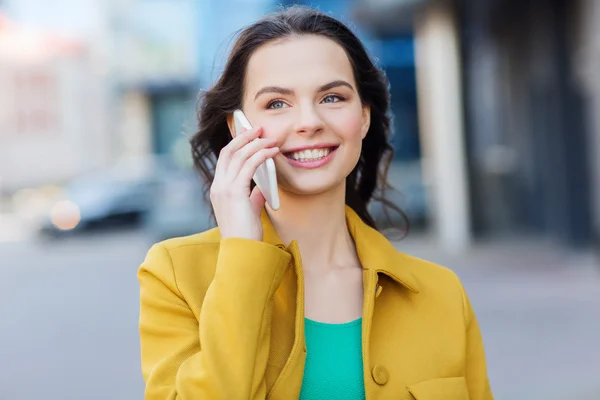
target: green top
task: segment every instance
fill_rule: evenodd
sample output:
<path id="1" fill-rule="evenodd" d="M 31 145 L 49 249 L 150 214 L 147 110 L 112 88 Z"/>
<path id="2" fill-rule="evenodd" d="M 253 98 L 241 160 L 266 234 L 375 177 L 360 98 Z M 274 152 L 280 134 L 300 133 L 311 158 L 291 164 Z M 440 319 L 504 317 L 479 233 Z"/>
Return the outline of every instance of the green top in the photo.
<path id="1" fill-rule="evenodd" d="M 305 319 L 305 331 L 307 354 L 300 400 L 326 399 L 331 400 L 365 400 L 362 354 L 362 318 L 356 320 L 341 324 L 331 324 Z"/>

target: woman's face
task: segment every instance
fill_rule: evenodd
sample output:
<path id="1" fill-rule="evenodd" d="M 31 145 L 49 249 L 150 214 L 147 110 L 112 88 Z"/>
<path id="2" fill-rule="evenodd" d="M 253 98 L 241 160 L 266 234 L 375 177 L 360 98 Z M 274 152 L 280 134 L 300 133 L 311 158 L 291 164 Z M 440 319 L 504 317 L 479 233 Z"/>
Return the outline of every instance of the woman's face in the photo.
<path id="1" fill-rule="evenodd" d="M 246 74 L 243 103 L 243 111 L 254 126 L 262 126 L 264 130 L 263 137 L 276 138 L 281 152 L 275 159 L 279 185 L 282 190 L 298 194 L 316 194 L 324 192 L 343 184 L 359 160 L 363 139 L 368 131 L 370 120 L 370 109 L 361 104 L 351 64 L 343 48 L 333 41 L 321 36 L 307 35 L 298 37 L 291 37 L 265 45 L 256 50 L 250 58 Z"/>

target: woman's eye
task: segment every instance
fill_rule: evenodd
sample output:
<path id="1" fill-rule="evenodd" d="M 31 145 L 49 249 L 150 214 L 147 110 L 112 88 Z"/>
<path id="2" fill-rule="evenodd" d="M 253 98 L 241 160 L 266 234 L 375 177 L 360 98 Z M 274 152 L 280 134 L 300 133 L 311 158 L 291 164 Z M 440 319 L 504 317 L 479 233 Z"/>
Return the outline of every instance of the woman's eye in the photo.
<path id="1" fill-rule="evenodd" d="M 276 100 L 271 102 L 267 105 L 268 110 L 269 109 L 280 109 L 285 107 L 286 106 L 284 102 L 280 100 Z"/>
<path id="2" fill-rule="evenodd" d="M 340 96 L 336 95 L 328 95 L 321 101 L 324 103 L 335 103 L 343 100 L 344 99 Z"/>

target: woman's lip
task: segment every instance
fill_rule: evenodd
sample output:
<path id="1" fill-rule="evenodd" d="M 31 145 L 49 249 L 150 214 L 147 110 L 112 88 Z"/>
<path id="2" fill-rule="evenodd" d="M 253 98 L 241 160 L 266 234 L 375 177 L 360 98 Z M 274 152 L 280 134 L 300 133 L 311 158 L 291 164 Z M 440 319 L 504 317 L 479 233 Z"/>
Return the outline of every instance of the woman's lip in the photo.
<path id="1" fill-rule="evenodd" d="M 325 165 L 330 162 L 337 150 L 336 146 L 328 155 L 318 160 L 304 161 L 295 160 L 288 157 L 284 158 L 293 166 L 306 169 L 313 169 L 321 167 Z"/>
<path id="2" fill-rule="evenodd" d="M 321 144 L 316 144 L 307 146 L 297 147 L 289 149 L 282 150 L 283 155 L 284 154 L 288 154 L 305 150 L 322 149 L 335 148 L 339 147 L 339 144 L 325 143 L 319 143 Z"/>

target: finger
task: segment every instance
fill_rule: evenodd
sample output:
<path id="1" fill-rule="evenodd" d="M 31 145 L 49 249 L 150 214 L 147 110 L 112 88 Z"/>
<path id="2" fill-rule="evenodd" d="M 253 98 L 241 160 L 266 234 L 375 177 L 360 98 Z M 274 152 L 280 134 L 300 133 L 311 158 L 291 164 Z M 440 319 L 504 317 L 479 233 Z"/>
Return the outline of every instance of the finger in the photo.
<path id="1" fill-rule="evenodd" d="M 222 153 L 230 156 L 246 145 L 253 140 L 259 137 L 263 133 L 262 127 L 257 127 L 250 130 L 246 130 L 242 132 L 234 138 L 223 148 Z"/>
<path id="2" fill-rule="evenodd" d="M 231 180 L 235 179 L 239 174 L 240 171 L 247 160 L 259 151 L 263 149 L 269 148 L 273 148 L 278 142 L 274 139 L 262 138 L 258 138 L 249 143 L 240 149 L 233 155 L 229 164 L 227 174 Z"/>
<path id="3" fill-rule="evenodd" d="M 258 127 L 251 130 L 245 130 L 233 139 L 224 147 L 220 151 L 215 168 L 215 179 L 221 179 L 221 177 L 225 175 L 225 171 L 227 170 L 231 160 L 231 158 L 236 151 L 258 137 L 262 132 L 262 127 Z"/>
<path id="4" fill-rule="evenodd" d="M 250 157 L 244 164 L 237 178 L 236 179 L 242 182 L 250 182 L 258 167 L 269 158 L 275 157 L 280 151 L 278 147 L 274 147 L 270 148 L 265 148 L 260 150 Z"/>
<path id="5" fill-rule="evenodd" d="M 266 200 L 264 196 L 258 187 L 259 186 L 255 186 L 251 193 L 250 198 L 250 200 L 253 210 L 257 213 L 263 208 L 266 202 Z"/>

